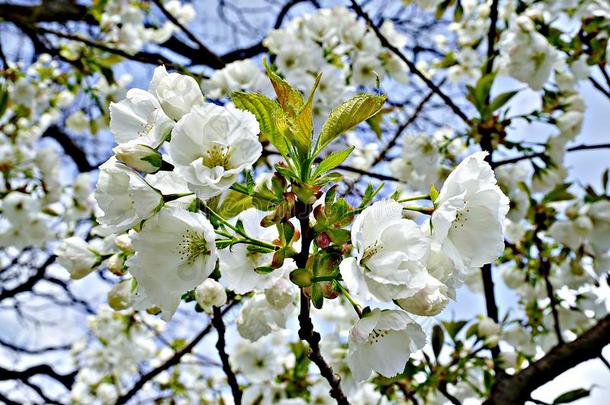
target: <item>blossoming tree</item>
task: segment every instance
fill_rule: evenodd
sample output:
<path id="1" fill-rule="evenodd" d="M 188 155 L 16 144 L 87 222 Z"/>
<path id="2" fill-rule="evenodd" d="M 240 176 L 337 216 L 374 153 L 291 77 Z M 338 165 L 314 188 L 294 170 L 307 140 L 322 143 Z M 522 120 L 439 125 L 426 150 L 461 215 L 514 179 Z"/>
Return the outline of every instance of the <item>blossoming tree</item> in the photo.
<path id="1" fill-rule="evenodd" d="M 230 403 L 241 404 L 362 403 L 567 403 L 595 395 L 592 385 L 569 390 L 554 384 L 552 397 L 542 400 L 536 390 L 579 364 L 592 360 L 610 368 L 602 350 L 609 344 L 610 199 L 607 160 L 590 162 L 601 177 L 601 187 L 586 184 L 566 162 L 567 153 L 604 151 L 610 144 L 578 142 L 590 106 L 609 108 L 610 6 L 606 1 L 419 0 L 407 1 L 215 1 L 213 7 L 175 0 L 95 0 L 87 4 L 66 0 L 22 3 L 0 2 L 0 315 L 0 401 L 7 403 Z"/>

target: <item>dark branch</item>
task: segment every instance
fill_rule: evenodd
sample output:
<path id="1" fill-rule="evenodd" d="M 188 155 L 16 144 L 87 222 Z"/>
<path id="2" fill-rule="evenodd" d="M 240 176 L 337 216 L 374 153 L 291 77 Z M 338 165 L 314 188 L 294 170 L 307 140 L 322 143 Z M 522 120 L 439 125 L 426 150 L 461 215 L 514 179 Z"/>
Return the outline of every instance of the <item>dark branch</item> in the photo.
<path id="1" fill-rule="evenodd" d="M 66 351 L 71 349 L 71 345 L 54 346 L 44 347 L 36 349 L 31 349 L 19 346 L 12 343 L 4 340 L 0 338 L 0 345 L 1 345 L 13 351 L 30 355 L 34 355 L 43 354 L 52 351 Z"/>
<path id="2" fill-rule="evenodd" d="M 165 8 L 160 0 L 152 0 L 165 16 L 169 20 L 175 25 L 193 42 L 198 46 L 197 52 L 198 58 L 206 61 L 206 65 L 215 69 L 219 69 L 225 66 L 225 62 L 220 58 L 206 46 L 189 30 L 182 24 Z"/>
<path id="3" fill-rule="evenodd" d="M 47 258 L 43 264 L 36 269 L 35 273 L 22 283 L 10 289 L 5 289 L 0 292 L 0 301 L 9 298 L 13 297 L 19 294 L 24 292 L 31 291 L 34 286 L 40 281 L 44 278 L 46 272 L 46 268 L 50 265 L 55 261 L 56 257 L 55 255 L 52 255 Z"/>
<path id="4" fill-rule="evenodd" d="M 227 378 L 227 380 L 231 389 L 235 404 L 240 405 L 242 400 L 242 392 L 237 381 L 236 376 L 232 369 L 229 361 L 229 357 L 225 349 L 226 345 L 225 338 L 226 329 L 223 320 L 221 310 L 217 307 L 213 307 L 213 311 L 212 324 L 216 330 L 218 335 L 218 338 L 216 346 L 222 365 L 223 370 Z"/>
<path id="5" fill-rule="evenodd" d="M 547 152 L 539 152 L 515 157 L 498 161 L 492 163 L 492 167 L 496 168 L 497 167 L 508 164 L 516 163 L 523 160 L 528 160 L 545 156 Z M 566 152 L 580 151 L 585 150 L 606 149 L 610 149 L 610 143 L 606 143 L 602 144 L 598 144 L 588 145 L 584 144 L 571 147 L 567 148 Z"/>
<path id="6" fill-rule="evenodd" d="M 335 399 L 338 404 L 349 404 L 340 386 L 340 377 L 334 373 L 332 369 L 322 356 L 319 344 L 321 337 L 319 333 L 315 331 L 310 314 L 310 301 L 301 288 L 300 297 L 300 312 L 298 316 L 299 325 L 299 329 L 298 333 L 301 340 L 305 341 L 309 344 L 310 350 L 308 357 L 312 362 L 318 366 L 320 373 L 327 381 L 331 387 L 330 392 L 331 397 Z M 297 201 L 297 216 L 300 222 L 301 236 L 301 250 L 295 259 L 296 265 L 300 268 L 305 268 L 309 256 L 310 246 L 314 236 L 309 223 L 309 216 L 313 206 Z"/>
<path id="7" fill-rule="evenodd" d="M 50 126 L 42 136 L 54 139 L 62 148 L 67 155 L 73 160 L 76 165 L 79 172 L 87 172 L 96 168 L 89 163 L 86 153 L 77 145 L 74 142 L 70 137 L 57 126 Z"/>
<path id="8" fill-rule="evenodd" d="M 15 20 L 34 22 L 50 22 L 65 23 L 71 21 L 85 21 L 89 23 L 97 23 L 91 14 L 89 14 L 89 7 L 77 4 L 75 0 L 45 0 L 39 5 L 34 6 L 20 5 L 5 3 L 0 4 L 0 19 L 7 21 L 17 21 Z"/>
<path id="9" fill-rule="evenodd" d="M 178 364 L 183 356 L 191 352 L 194 348 L 212 329 L 212 324 L 210 323 L 200 331 L 198 335 L 191 340 L 192 341 L 178 351 L 164 363 L 158 367 L 151 370 L 140 378 L 129 391 L 117 399 L 116 405 L 125 404 L 144 387 L 145 384 L 167 369 Z M 230 310 L 238 301 L 232 301 L 222 310 L 222 314 L 224 314 Z"/>
<path id="10" fill-rule="evenodd" d="M 37 375 L 42 375 L 47 376 L 62 384 L 65 388 L 70 389 L 74 383 L 76 372 L 74 372 L 67 374 L 61 374 L 55 371 L 53 368 L 46 364 L 41 364 L 30 367 L 22 371 L 10 370 L 0 367 L 0 381 L 15 380 L 19 380 L 25 382 L 29 381 L 29 379 Z"/>
<path id="11" fill-rule="evenodd" d="M 485 403 L 489 405 L 496 404 L 512 404 L 523 403 L 529 399 L 531 394 L 534 390 L 581 363 L 598 357 L 604 347 L 610 343 L 610 314 L 597 324 L 572 342 L 556 346 L 543 357 L 520 372 L 512 376 L 505 375 L 497 379 L 490 396 Z"/>

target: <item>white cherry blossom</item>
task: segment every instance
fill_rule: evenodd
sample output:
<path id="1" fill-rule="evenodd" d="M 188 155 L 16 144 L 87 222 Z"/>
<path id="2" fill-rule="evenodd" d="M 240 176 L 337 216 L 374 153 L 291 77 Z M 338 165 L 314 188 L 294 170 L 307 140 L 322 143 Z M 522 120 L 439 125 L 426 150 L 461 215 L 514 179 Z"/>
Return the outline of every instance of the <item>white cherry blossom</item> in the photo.
<path id="1" fill-rule="evenodd" d="M 419 325 L 404 312 L 399 310 L 388 310 L 374 309 L 355 324 L 350 333 L 348 341 L 348 354 L 347 361 L 355 380 L 362 381 L 368 379 L 373 370 L 386 377 L 392 377 L 403 371 L 411 353 L 422 348 L 425 343 L 425 334 Z"/>
<path id="2" fill-rule="evenodd" d="M 198 197 L 205 199 L 215 196 L 227 189 L 236 181 L 239 174 L 244 170 L 251 167 L 261 154 L 262 147 L 257 137 L 259 130 L 258 123 L 251 113 L 238 110 L 233 107 L 223 107 L 212 104 L 206 104 L 202 106 L 196 106 L 177 123 L 172 134 L 172 138 L 169 144 L 169 153 L 175 166 L 175 171 L 186 180 L 191 190 L 196 193 Z"/>
<path id="3" fill-rule="evenodd" d="M 477 152 L 463 160 L 451 173 L 444 183 L 435 202 L 435 209 L 431 217 L 433 243 L 439 247 L 463 271 L 473 267 L 479 267 L 493 261 L 502 253 L 504 246 L 503 224 L 509 208 L 509 201 L 497 185 L 493 171 L 485 160 L 486 152 Z"/>
<path id="4" fill-rule="evenodd" d="M 170 319 L 176 310 L 183 293 L 200 285 L 213 271 L 217 260 L 216 248 L 214 240 L 214 231 L 209 221 L 201 213 L 194 213 L 178 208 L 162 208 L 159 213 L 146 221 L 141 231 L 133 235 L 133 244 L 136 254 L 127 260 L 127 267 L 138 283 L 135 300 L 135 308 L 145 309 L 156 305 L 162 310 L 161 317 L 166 321 Z"/>

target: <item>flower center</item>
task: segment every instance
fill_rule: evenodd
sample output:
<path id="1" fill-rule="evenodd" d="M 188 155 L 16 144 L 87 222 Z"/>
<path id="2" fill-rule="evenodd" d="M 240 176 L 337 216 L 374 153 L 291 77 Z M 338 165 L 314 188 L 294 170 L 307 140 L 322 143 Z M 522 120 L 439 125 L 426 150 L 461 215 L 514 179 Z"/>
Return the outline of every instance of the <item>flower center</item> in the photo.
<path id="1" fill-rule="evenodd" d="M 375 243 L 367 247 L 364 251 L 360 263 L 365 266 L 367 260 L 369 259 L 380 251 L 382 250 L 382 246 L 376 241 Z"/>
<path id="2" fill-rule="evenodd" d="M 141 137 L 148 135 L 150 133 L 154 126 L 154 122 L 150 121 L 148 122 L 147 122 L 143 125 L 141 130 L 138 132 L 138 136 Z"/>
<path id="3" fill-rule="evenodd" d="M 452 225 L 452 229 L 457 230 L 464 227 L 464 225 L 468 220 L 468 216 L 470 212 L 470 208 L 466 208 L 462 210 L 457 212 L 455 220 L 454 220 Z"/>
<path id="4" fill-rule="evenodd" d="M 189 264 L 193 264 L 197 258 L 203 255 L 209 255 L 210 251 L 207 246 L 207 242 L 202 234 L 197 233 L 191 230 L 187 230 L 182 236 L 182 238 L 178 245 L 178 252 L 181 260 L 186 262 Z"/>
<path id="5" fill-rule="evenodd" d="M 389 334 L 390 330 L 384 329 L 373 329 L 373 331 L 369 334 L 367 342 L 370 345 L 376 344 Z"/>
<path id="6" fill-rule="evenodd" d="M 210 168 L 213 168 L 218 166 L 222 167 L 226 170 L 233 168 L 230 163 L 230 151 L 228 146 L 218 145 L 220 144 L 214 144 L 207 152 L 205 156 L 202 157 L 202 161 L 204 165 Z"/>

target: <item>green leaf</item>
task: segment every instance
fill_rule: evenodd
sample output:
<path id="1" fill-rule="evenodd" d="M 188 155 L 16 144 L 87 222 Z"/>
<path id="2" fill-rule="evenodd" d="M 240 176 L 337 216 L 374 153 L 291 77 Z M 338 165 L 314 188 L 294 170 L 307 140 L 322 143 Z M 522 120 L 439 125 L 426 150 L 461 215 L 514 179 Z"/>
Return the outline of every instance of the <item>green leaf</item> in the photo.
<path id="1" fill-rule="evenodd" d="M 246 194 L 232 190 L 229 190 L 226 194 L 222 201 L 216 209 L 218 214 L 225 218 L 232 218 L 236 216 L 241 212 L 251 207 L 252 205 L 252 198 Z"/>
<path id="2" fill-rule="evenodd" d="M 437 324 L 438 325 L 434 325 L 433 329 L 431 342 L 433 350 L 433 353 L 437 359 L 442 349 L 444 342 L 444 333 L 441 327 Z"/>
<path id="3" fill-rule="evenodd" d="M 286 115 L 278 103 L 263 95 L 258 93 L 248 93 L 240 91 L 236 91 L 231 94 L 231 99 L 237 108 L 251 112 L 256 118 L 259 124 L 261 134 L 271 142 L 278 150 L 285 157 L 289 154 L 287 142 L 290 137 L 290 129 Z"/>
<path id="4" fill-rule="evenodd" d="M 267 74 L 270 79 L 280 105 L 293 129 L 290 140 L 295 142 L 300 152 L 307 154 L 309 153 L 313 128 L 312 106 L 313 100 L 313 94 L 319 82 L 320 76 L 318 75 L 306 104 L 304 101 L 301 92 L 275 73 L 265 61 L 264 62 Z"/>
<path id="5" fill-rule="evenodd" d="M 4 84 L 0 85 L 0 118 L 3 116 L 7 109 L 8 103 L 8 99 L 9 95 L 8 93 L 7 86 L 4 82 Z"/>
<path id="6" fill-rule="evenodd" d="M 590 390 L 579 388 L 562 394 L 555 399 L 552 404 L 561 404 L 568 403 L 590 396 Z"/>
<path id="7" fill-rule="evenodd" d="M 268 64 L 264 60 L 264 64 L 268 76 L 271 81 L 273 87 L 280 105 L 287 114 L 292 116 L 296 116 L 297 112 L 300 111 L 304 103 L 302 94 L 299 90 L 295 88 L 274 72 Z"/>
<path id="8" fill-rule="evenodd" d="M 323 186 L 324 184 L 331 183 L 338 183 L 343 180 L 343 176 L 341 173 L 337 172 L 331 172 L 324 175 L 323 175 L 314 181 L 314 186 Z"/>
<path id="9" fill-rule="evenodd" d="M 305 152 L 309 153 L 311 146 L 311 142 L 313 135 L 314 124 L 313 123 L 313 105 L 314 95 L 321 78 L 321 72 L 316 77 L 316 78 L 306 102 L 298 112 L 295 118 L 295 130 L 297 141 L 303 145 Z"/>
<path id="10" fill-rule="evenodd" d="M 466 337 L 467 339 L 477 334 L 478 332 L 478 323 L 474 323 L 470 325 L 466 332 Z"/>
<path id="11" fill-rule="evenodd" d="M 492 85 L 496 75 L 495 73 L 491 73 L 481 77 L 476 84 L 475 90 L 475 94 L 478 100 L 483 103 L 489 95 L 491 90 Z"/>
<path id="12" fill-rule="evenodd" d="M 454 10 L 454 21 L 458 22 L 461 21 L 464 13 L 464 11 L 460 1 L 458 0 Z"/>
<path id="13" fill-rule="evenodd" d="M 379 112 L 385 103 L 386 96 L 382 96 L 367 94 L 359 94 L 335 107 L 324 124 L 321 131 L 317 142 L 316 155 L 340 135 L 356 126 Z"/>
<path id="14" fill-rule="evenodd" d="M 160 168 L 162 164 L 162 155 L 153 150 L 156 153 L 152 153 L 140 159 L 140 160 L 145 161 L 149 163 L 153 166 L 157 168 Z"/>
<path id="15" fill-rule="evenodd" d="M 552 202 L 561 201 L 571 200 L 577 197 L 567 191 L 571 185 L 571 183 L 564 183 L 558 185 L 552 190 L 544 196 L 541 202 L 544 203 L 548 203 Z"/>
<path id="16" fill-rule="evenodd" d="M 321 309 L 323 305 L 324 298 L 322 285 L 319 283 L 314 283 L 311 288 L 311 301 L 314 307 L 318 309 Z"/>
<path id="17" fill-rule="evenodd" d="M 353 151 L 354 147 L 352 146 L 351 148 L 330 154 L 330 155 L 320 162 L 314 172 L 313 177 L 315 179 L 320 175 L 331 170 L 340 165 L 348 158 L 352 151 Z"/>
<path id="18" fill-rule="evenodd" d="M 446 322 L 442 322 L 449 335 L 450 336 L 451 336 L 453 340 L 459 332 L 467 323 L 467 321 L 444 321 Z"/>
<path id="19" fill-rule="evenodd" d="M 384 185 L 384 183 L 380 183 L 377 187 L 378 188 L 373 188 L 373 185 L 369 183 L 361 200 L 361 202 L 358 208 L 360 209 L 364 208 L 370 204 L 376 195 L 380 192 Z"/>
<path id="20" fill-rule="evenodd" d="M 300 268 L 301 269 L 296 269 L 291 272 L 289 276 L 291 281 L 296 285 L 300 287 L 309 287 L 312 283 L 312 279 L 313 275 L 310 271 L 306 269 Z"/>
<path id="21" fill-rule="evenodd" d="M 262 267 L 257 267 L 254 269 L 256 273 L 264 275 L 268 274 L 274 271 L 275 270 L 273 267 L 265 266 L 260 266 Z"/>
<path id="22" fill-rule="evenodd" d="M 430 187 L 429 192 L 430 197 L 433 203 L 438 197 L 439 193 L 434 184 L 433 183 Z"/>
<path id="23" fill-rule="evenodd" d="M 491 102 L 489 106 L 489 110 L 490 112 L 494 112 L 501 108 L 502 107 L 520 91 L 508 91 L 510 92 L 505 92 L 500 94 L 494 98 Z"/>
<path id="24" fill-rule="evenodd" d="M 379 140 L 381 139 L 382 135 L 382 129 L 381 125 L 383 118 L 384 114 L 385 114 L 391 111 L 393 109 L 382 109 L 381 111 L 369 118 L 366 122 L 376 135 Z"/>

